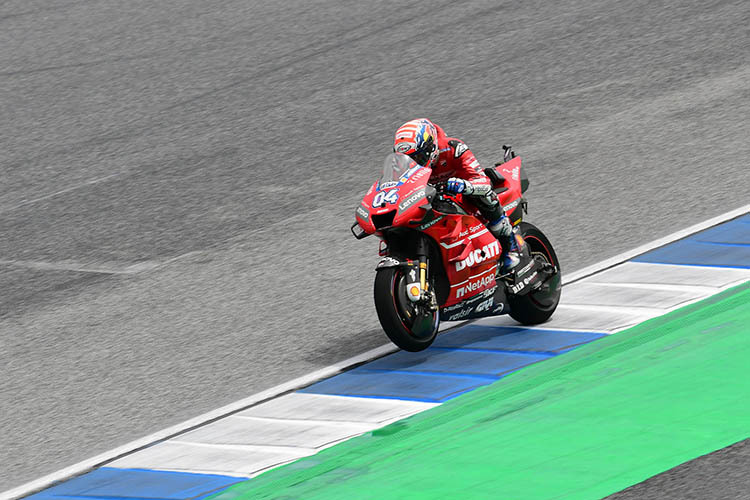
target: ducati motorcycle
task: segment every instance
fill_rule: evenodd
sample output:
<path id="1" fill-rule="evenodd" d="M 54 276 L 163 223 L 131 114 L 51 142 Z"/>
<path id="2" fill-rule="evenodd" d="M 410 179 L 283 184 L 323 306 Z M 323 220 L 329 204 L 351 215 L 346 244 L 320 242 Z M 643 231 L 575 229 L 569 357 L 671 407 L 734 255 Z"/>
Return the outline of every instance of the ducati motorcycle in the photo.
<path id="1" fill-rule="evenodd" d="M 355 237 L 361 239 L 373 234 L 381 238 L 380 253 L 381 259 L 376 268 L 374 297 L 377 314 L 384 331 L 391 341 L 404 350 L 415 352 L 428 348 L 436 337 L 441 319 L 445 321 L 465 320 L 507 314 L 523 325 L 539 324 L 549 319 L 557 307 L 561 293 L 561 269 L 550 240 L 536 227 L 522 219 L 528 205 L 523 195 L 530 184 L 521 171 L 521 158 L 505 147 L 504 161 L 484 170 L 493 183 L 493 188 L 513 224 L 514 237 L 520 246 L 520 263 L 507 273 L 501 273 L 501 245 L 471 208 L 463 203 L 462 196 L 446 194 L 444 184 L 430 185 L 431 169 L 420 165 L 404 154 L 392 153 L 386 157 L 381 177 L 372 185 L 355 212 L 356 221 L 350 228 Z"/>

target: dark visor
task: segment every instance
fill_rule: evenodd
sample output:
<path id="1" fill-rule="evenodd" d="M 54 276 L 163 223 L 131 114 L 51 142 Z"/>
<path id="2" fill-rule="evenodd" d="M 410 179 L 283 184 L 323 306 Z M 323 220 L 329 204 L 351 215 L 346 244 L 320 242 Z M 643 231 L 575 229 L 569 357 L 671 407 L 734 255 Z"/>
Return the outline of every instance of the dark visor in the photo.
<path id="1" fill-rule="evenodd" d="M 429 159 L 431 154 L 435 150 L 435 145 L 431 138 L 417 151 L 408 155 L 417 163 L 422 166 L 425 166 Z"/>

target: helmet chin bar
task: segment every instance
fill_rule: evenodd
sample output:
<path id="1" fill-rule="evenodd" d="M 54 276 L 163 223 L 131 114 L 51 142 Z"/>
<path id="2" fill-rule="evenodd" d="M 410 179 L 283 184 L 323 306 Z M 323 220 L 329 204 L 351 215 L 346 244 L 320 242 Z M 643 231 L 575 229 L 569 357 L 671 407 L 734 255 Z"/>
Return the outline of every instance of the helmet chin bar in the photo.
<path id="1" fill-rule="evenodd" d="M 430 164 L 434 159 L 436 155 L 433 153 L 436 151 L 436 147 L 435 143 L 431 141 L 426 147 L 419 151 L 416 151 L 408 155 L 415 161 L 415 162 L 422 166 L 431 166 Z"/>

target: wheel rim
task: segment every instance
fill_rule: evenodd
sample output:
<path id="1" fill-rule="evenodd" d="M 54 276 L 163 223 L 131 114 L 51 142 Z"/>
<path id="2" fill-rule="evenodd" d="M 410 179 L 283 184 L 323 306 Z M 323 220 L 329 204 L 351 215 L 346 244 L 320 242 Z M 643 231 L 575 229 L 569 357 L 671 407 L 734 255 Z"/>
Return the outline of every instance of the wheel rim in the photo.
<path id="1" fill-rule="evenodd" d="M 529 293 L 529 298 L 535 305 L 541 309 L 547 310 L 556 307 L 559 300 L 561 284 L 561 274 L 558 272 L 552 276 L 538 289 Z M 536 260 L 542 263 L 557 266 L 552 255 L 542 241 L 533 236 L 524 236 L 525 240 L 530 247 L 532 257 Z"/>
<path id="2" fill-rule="evenodd" d="M 406 296 L 405 289 L 405 277 L 400 269 L 394 274 L 391 285 L 392 295 L 394 303 L 394 307 L 405 330 L 411 336 L 418 340 L 425 340 L 429 339 L 434 335 L 437 328 L 438 316 L 438 312 L 424 314 L 420 314 L 416 309 L 412 303 Z"/>

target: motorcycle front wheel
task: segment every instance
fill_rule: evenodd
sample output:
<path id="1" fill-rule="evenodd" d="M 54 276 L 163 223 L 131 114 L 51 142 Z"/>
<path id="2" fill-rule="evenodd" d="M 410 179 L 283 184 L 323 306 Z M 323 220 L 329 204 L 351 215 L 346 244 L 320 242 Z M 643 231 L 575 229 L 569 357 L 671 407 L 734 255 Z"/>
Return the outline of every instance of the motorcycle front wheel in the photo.
<path id="1" fill-rule="evenodd" d="M 392 267 L 378 270 L 376 276 L 374 286 L 374 297 L 376 311 L 383 330 L 391 341 L 401 349 L 412 352 L 422 351 L 432 344 L 437 334 L 439 325 L 439 311 L 429 311 L 417 306 L 409 300 L 406 294 L 406 276 L 403 269 L 399 267 Z"/>
<path id="2" fill-rule="evenodd" d="M 557 272 L 548 278 L 546 282 L 538 289 L 521 296 L 509 295 L 508 300 L 510 307 L 510 316 L 515 320 L 524 325 L 533 325 L 545 322 L 552 316 L 560 300 L 562 285 L 562 275 L 559 262 L 550 241 L 538 228 L 528 222 L 522 222 L 519 226 L 519 230 L 529 248 L 532 257 L 538 261 L 553 265 Z"/>

